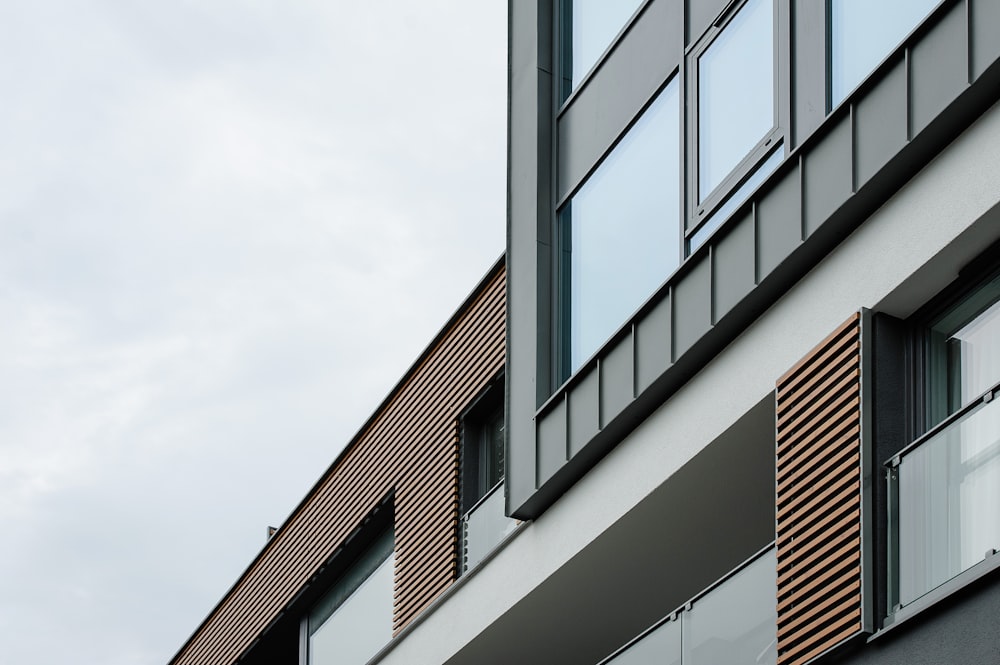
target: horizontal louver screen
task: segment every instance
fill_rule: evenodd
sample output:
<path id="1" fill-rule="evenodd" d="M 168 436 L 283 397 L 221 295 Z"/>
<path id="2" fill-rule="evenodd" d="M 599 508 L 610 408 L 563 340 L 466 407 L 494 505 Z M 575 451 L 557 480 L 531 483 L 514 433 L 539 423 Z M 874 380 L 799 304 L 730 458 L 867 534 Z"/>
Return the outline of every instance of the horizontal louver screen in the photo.
<path id="1" fill-rule="evenodd" d="M 856 314 L 778 381 L 776 395 L 777 454 L 776 517 L 778 641 L 778 664 L 799 665 L 858 634 L 862 630 L 861 411 L 861 316 Z"/>
<path id="2" fill-rule="evenodd" d="M 505 365 L 505 271 L 500 263 L 406 379 L 394 391 L 334 467 L 332 467 L 184 647 L 173 663 L 215 665 L 234 662 L 288 606 L 321 566 L 383 498 L 394 491 L 395 577 L 393 628 L 396 634 L 456 580 L 458 548 L 458 415 Z"/>

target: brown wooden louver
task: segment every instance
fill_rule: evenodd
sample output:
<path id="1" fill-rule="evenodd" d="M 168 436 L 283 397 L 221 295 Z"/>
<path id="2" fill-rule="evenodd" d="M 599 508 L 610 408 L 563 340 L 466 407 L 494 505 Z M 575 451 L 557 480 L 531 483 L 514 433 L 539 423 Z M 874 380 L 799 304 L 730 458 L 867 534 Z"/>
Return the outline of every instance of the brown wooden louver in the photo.
<path id="1" fill-rule="evenodd" d="M 862 422 L 862 316 L 854 315 L 777 381 L 776 396 L 776 467 L 777 639 L 779 665 L 799 665 L 861 633 L 864 628 L 863 595 L 862 482 L 863 467 Z"/>
<path id="2" fill-rule="evenodd" d="M 393 628 L 396 635 L 450 586 L 457 576 L 458 474 L 458 415 L 503 368 L 505 357 L 505 268 L 500 261 L 322 478 L 172 661 L 178 665 L 213 665 L 232 662 L 287 612 L 295 614 L 309 610 L 294 605 L 298 594 L 366 516 L 389 494 L 393 497 L 395 552 Z"/>

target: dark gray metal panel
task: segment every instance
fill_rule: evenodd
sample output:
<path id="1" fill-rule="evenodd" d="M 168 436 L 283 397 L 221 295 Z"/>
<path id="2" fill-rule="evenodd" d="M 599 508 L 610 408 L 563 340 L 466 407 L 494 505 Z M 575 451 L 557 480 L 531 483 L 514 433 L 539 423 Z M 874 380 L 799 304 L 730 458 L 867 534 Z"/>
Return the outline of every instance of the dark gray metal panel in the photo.
<path id="1" fill-rule="evenodd" d="M 755 232 L 752 212 L 748 211 L 725 236 L 718 240 L 712 252 L 714 303 L 713 323 L 717 321 L 755 287 Z"/>
<path id="2" fill-rule="evenodd" d="M 558 199 L 562 198 L 579 184 L 631 123 L 638 112 L 676 69 L 683 57 L 682 0 L 657 0 L 651 2 L 600 66 L 571 100 L 558 121 Z"/>
<path id="3" fill-rule="evenodd" d="M 671 306 L 669 293 L 659 301 L 636 325 L 636 376 L 637 392 L 641 393 L 671 365 Z"/>
<path id="4" fill-rule="evenodd" d="M 820 125 L 826 116 L 827 103 L 826 96 L 826 8 L 824 3 L 813 0 L 794 0 L 792 5 L 793 39 L 792 84 L 793 113 L 791 137 L 792 148 L 796 147 Z"/>
<path id="5" fill-rule="evenodd" d="M 974 80 L 982 75 L 984 71 L 1000 57 L 1000 41 L 997 37 L 997 26 L 1000 26 L 1000 3 L 995 0 L 972 0 L 971 4 L 972 44 L 972 64 L 971 69 Z"/>
<path id="6" fill-rule="evenodd" d="M 823 140 L 815 143 L 811 149 L 804 153 L 803 175 L 804 219 L 804 231 L 807 238 L 835 211 L 851 196 L 853 183 L 852 167 L 853 163 L 853 150 L 851 126 L 851 116 L 845 112 L 838 123 L 829 129 Z"/>
<path id="7" fill-rule="evenodd" d="M 623 410 L 634 398 L 634 376 L 633 372 L 634 360 L 633 335 L 629 333 L 615 342 L 611 349 L 607 351 L 600 361 L 600 424 L 602 428 Z"/>
<path id="8" fill-rule="evenodd" d="M 730 0 L 687 0 L 687 27 L 688 33 L 687 45 L 696 42 L 706 30 L 710 28 L 713 21 L 719 16 Z"/>
<path id="9" fill-rule="evenodd" d="M 870 88 L 858 103 L 856 109 L 856 143 L 857 147 L 856 162 L 856 185 L 859 189 L 907 143 L 906 69 L 903 59 L 899 57 L 894 67 L 886 73 L 878 84 Z"/>
<path id="10" fill-rule="evenodd" d="M 760 281 L 784 260 L 802 241 L 802 230 L 799 168 L 784 168 L 776 185 L 764 193 L 757 207 L 758 257 L 758 281 Z"/>
<path id="11" fill-rule="evenodd" d="M 550 389 L 546 375 L 536 378 L 540 355 L 545 359 L 549 343 L 540 343 L 545 321 L 539 319 L 539 295 L 547 293 L 548 282 L 539 279 L 548 275 L 548 236 L 538 231 L 548 223 L 540 214 L 540 197 L 551 174 L 539 172 L 540 156 L 551 142 L 549 125 L 542 118 L 547 109 L 551 109 L 551 88 L 543 88 L 549 74 L 539 69 L 539 52 L 551 51 L 551 45 L 545 42 L 545 26 L 540 17 L 552 11 L 551 1 L 543 0 L 538 3 L 509 2 L 509 57 L 508 174 L 508 238 L 507 265 L 509 278 L 507 296 L 508 318 L 507 334 L 508 362 L 507 372 L 506 483 L 508 510 L 520 505 L 534 493 L 536 479 L 535 412 L 540 394 Z"/>
<path id="12" fill-rule="evenodd" d="M 968 56 L 966 14 L 965 3 L 956 3 L 941 19 L 937 24 L 914 45 L 911 52 L 910 77 L 911 133 L 919 132 L 968 86 Z"/>
<path id="13" fill-rule="evenodd" d="M 568 424 L 569 454 L 572 457 L 599 432 L 599 421 L 600 379 L 596 367 L 592 366 L 588 372 L 569 394 L 569 420 Z"/>
<path id="14" fill-rule="evenodd" d="M 567 411 L 565 399 L 561 401 L 538 420 L 537 446 L 538 466 L 537 483 L 539 487 L 552 476 L 567 460 Z"/>
<path id="15" fill-rule="evenodd" d="M 683 276 L 674 289 L 673 337 L 674 341 L 674 359 L 678 358 L 686 351 L 705 333 L 712 327 L 711 316 L 712 276 L 710 260 L 708 254 L 703 254 L 697 265 Z"/>

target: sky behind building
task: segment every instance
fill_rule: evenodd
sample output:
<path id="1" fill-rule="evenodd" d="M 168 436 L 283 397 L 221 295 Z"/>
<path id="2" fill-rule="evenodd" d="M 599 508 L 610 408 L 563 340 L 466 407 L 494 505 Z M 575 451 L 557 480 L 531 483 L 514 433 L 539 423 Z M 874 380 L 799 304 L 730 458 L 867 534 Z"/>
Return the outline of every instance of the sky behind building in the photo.
<path id="1" fill-rule="evenodd" d="M 451 0 L 352 2 L 137 2 L 43 0 L 0 6 L 0 492 L 0 663 L 166 663 L 263 546 L 266 526 L 280 524 L 503 250 L 505 221 L 506 3 Z"/>

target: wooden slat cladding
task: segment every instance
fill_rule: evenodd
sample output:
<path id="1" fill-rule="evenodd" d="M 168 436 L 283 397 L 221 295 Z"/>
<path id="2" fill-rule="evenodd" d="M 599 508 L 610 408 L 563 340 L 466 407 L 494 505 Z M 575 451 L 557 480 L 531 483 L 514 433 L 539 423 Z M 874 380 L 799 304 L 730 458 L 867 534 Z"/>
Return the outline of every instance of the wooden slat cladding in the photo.
<path id="1" fill-rule="evenodd" d="M 505 271 L 500 261 L 416 365 L 268 543 L 265 548 L 173 660 L 178 665 L 214 665 L 233 662 L 276 620 L 371 510 L 391 492 L 394 497 L 395 568 L 393 633 L 397 633 L 452 583 L 457 576 L 458 460 L 457 416 L 502 368 L 505 360 Z"/>
<path id="2" fill-rule="evenodd" d="M 861 314 L 849 319 L 778 381 L 776 392 L 776 540 L 777 556 L 778 664 L 799 665 L 859 634 L 863 630 L 862 567 L 862 359 Z"/>

